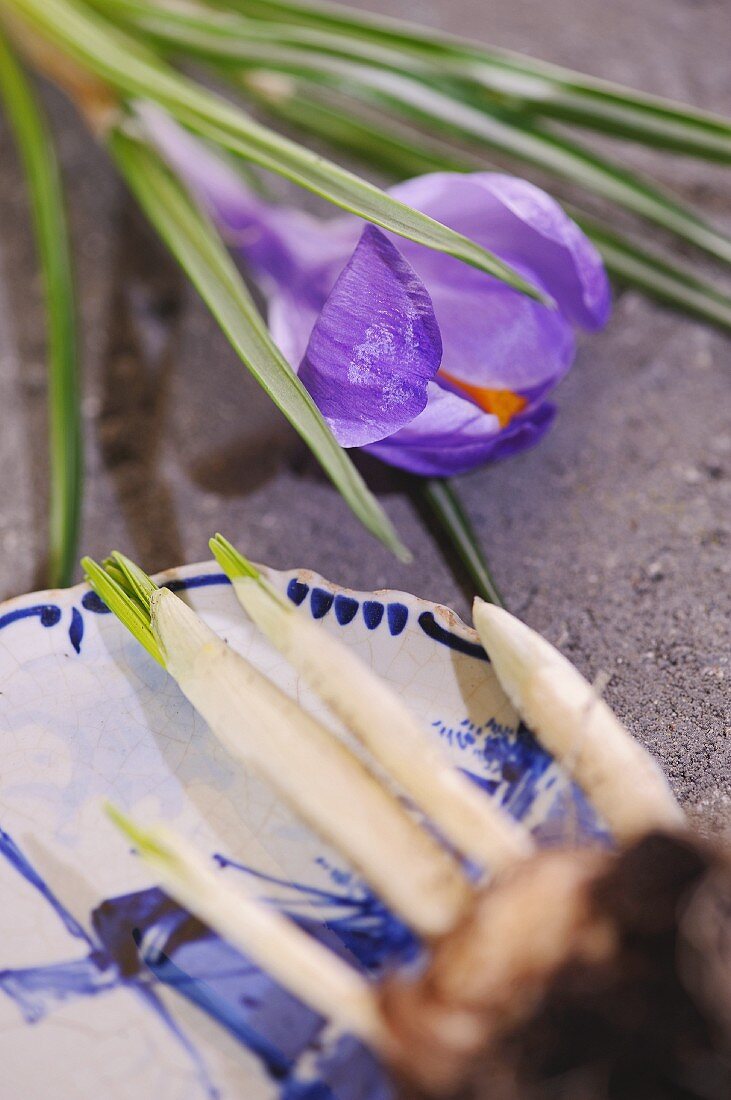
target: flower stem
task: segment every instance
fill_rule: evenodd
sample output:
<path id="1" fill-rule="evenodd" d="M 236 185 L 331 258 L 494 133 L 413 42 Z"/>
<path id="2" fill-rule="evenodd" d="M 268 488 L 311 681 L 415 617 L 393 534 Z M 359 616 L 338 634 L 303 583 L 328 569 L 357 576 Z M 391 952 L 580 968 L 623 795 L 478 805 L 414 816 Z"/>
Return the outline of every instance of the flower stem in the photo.
<path id="1" fill-rule="evenodd" d="M 432 515 L 436 518 L 451 547 L 467 571 L 475 586 L 476 592 L 485 600 L 500 607 L 505 606 L 479 543 L 477 536 L 459 498 L 452 482 L 442 479 L 424 479 L 419 482 L 420 492 Z"/>

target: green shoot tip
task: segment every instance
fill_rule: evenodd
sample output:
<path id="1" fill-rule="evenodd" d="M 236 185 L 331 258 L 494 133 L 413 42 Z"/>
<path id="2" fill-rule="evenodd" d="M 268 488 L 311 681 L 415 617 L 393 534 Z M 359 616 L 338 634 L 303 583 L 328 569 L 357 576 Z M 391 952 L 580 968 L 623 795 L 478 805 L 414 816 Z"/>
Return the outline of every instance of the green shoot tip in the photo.
<path id="1" fill-rule="evenodd" d="M 108 564 L 100 565 L 88 556 L 83 558 L 81 563 L 87 581 L 100 598 L 158 663 L 165 667 L 165 660 L 151 628 L 150 609 L 150 585 L 153 592 L 157 586 L 136 566 L 122 555 L 115 555 Z"/>
<path id="2" fill-rule="evenodd" d="M 114 571 L 118 571 L 124 579 L 122 583 L 130 597 L 139 601 L 143 608 L 149 613 L 150 598 L 158 587 L 140 567 L 125 555 L 118 551 L 113 551 L 109 560 Z"/>
<path id="3" fill-rule="evenodd" d="M 218 532 L 209 542 L 209 546 L 216 560 L 231 581 L 238 577 L 249 577 L 259 581 L 261 575 L 251 562 L 246 558 L 226 539 Z"/>
<path id="4" fill-rule="evenodd" d="M 105 813 L 122 834 L 126 837 L 142 857 L 150 857 L 167 861 L 171 858 L 167 849 L 156 836 L 153 831 L 143 829 L 111 802 L 106 802 L 104 806 Z"/>

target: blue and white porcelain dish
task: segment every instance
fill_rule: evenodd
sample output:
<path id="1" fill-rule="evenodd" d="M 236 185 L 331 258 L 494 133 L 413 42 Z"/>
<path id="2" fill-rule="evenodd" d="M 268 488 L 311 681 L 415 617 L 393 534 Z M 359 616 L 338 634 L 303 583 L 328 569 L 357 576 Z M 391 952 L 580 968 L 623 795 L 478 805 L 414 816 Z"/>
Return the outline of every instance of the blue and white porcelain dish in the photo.
<path id="1" fill-rule="evenodd" d="M 165 821 L 209 854 L 224 875 L 246 876 L 264 899 L 282 908 L 345 958 L 375 974 L 414 957 L 419 945 L 336 854 L 303 827 L 265 784 L 233 762 L 167 676 L 85 586 L 21 597 L 0 606 L 0 726 L 3 746 L 0 791 L 0 1040 L 3 1097 L 148 1100 L 387 1100 L 393 1090 L 379 1066 L 354 1040 L 335 1031 L 164 895 L 103 814 L 106 798 L 142 822 Z M 603 831 L 584 799 L 519 722 L 474 634 L 451 610 L 399 592 L 358 593 L 340 588 L 309 571 L 268 572 L 272 581 L 328 632 L 338 636 L 396 688 L 459 767 L 533 830 L 540 843 L 597 839 Z M 246 618 L 218 566 L 208 563 L 173 570 L 163 576 L 226 639 L 276 682 L 327 721 L 324 710 Z"/>

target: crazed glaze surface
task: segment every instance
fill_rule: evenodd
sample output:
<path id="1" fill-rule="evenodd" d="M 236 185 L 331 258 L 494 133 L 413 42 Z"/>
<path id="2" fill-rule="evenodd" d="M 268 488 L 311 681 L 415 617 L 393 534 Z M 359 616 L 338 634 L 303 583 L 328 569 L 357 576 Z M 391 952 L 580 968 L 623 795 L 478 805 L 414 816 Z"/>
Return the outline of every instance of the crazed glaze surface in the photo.
<path id="1" fill-rule="evenodd" d="M 0 607 L 0 724 L 3 746 L 0 798 L 0 1041 L 5 1096 L 185 1100 L 201 1097 L 297 1100 L 388 1100 L 392 1087 L 368 1053 L 352 1039 L 338 1034 L 162 893 L 102 813 L 106 797 L 143 822 L 165 821 L 209 853 L 224 875 L 245 875 L 262 897 L 283 908 L 340 954 L 373 973 L 413 957 L 419 945 L 337 855 L 301 826 L 266 786 L 231 761 L 171 681 L 86 587 L 21 597 Z M 343 590 L 308 571 L 269 574 L 274 583 L 327 630 L 341 638 L 396 687 L 460 768 L 534 830 L 542 844 L 602 833 L 585 802 L 517 719 L 473 633 L 447 609 L 398 592 L 360 593 Z M 245 617 L 217 566 L 205 563 L 172 571 L 164 576 L 218 632 L 276 682 L 323 718 L 326 713 Z"/>

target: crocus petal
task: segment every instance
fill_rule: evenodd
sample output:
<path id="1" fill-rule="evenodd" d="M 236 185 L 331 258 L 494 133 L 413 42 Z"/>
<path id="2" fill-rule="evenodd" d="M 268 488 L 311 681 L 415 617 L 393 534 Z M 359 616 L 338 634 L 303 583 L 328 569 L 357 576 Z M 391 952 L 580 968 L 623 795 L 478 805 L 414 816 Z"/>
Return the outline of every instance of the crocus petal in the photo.
<path id="1" fill-rule="evenodd" d="M 370 225 L 363 230 L 359 244 L 338 279 L 314 326 L 299 374 L 342 446 L 352 447 L 371 443 L 395 432 L 415 418 L 427 405 L 427 386 L 439 368 L 443 348 L 429 293 L 413 270 L 381 231 Z"/>
<path id="2" fill-rule="evenodd" d="M 452 379 L 480 387 L 511 390 L 536 397 L 553 387 L 569 370 L 575 354 L 575 339 L 572 327 L 557 311 L 550 311 L 486 276 L 474 280 L 446 263 L 439 275 L 433 273 L 428 283 L 444 346 L 442 370 Z"/>
<path id="3" fill-rule="evenodd" d="M 427 408 L 408 425 L 387 439 L 367 447 L 367 451 L 387 463 L 423 476 L 447 476 L 463 473 L 491 459 L 503 458 L 533 446 L 548 430 L 555 416 L 555 408 L 547 403 L 532 408 L 513 420 L 507 428 L 501 430 L 497 417 L 483 412 L 472 403 L 442 388 L 437 383 L 430 383 Z"/>
<path id="4" fill-rule="evenodd" d="M 286 359 L 295 369 L 303 358 L 314 326 L 319 314 L 320 309 L 290 290 L 277 287 L 268 298 L 267 322 L 272 337 Z"/>
<path id="5" fill-rule="evenodd" d="M 392 195 L 482 244 L 535 280 L 552 295 L 566 318 L 587 329 L 598 329 L 606 323 L 610 309 L 610 289 L 600 255 L 580 229 L 548 194 L 526 180 L 498 173 L 433 173 L 404 182 L 391 189 Z M 420 265 L 413 261 L 413 246 L 404 251 L 407 257 L 424 279 Z"/>

